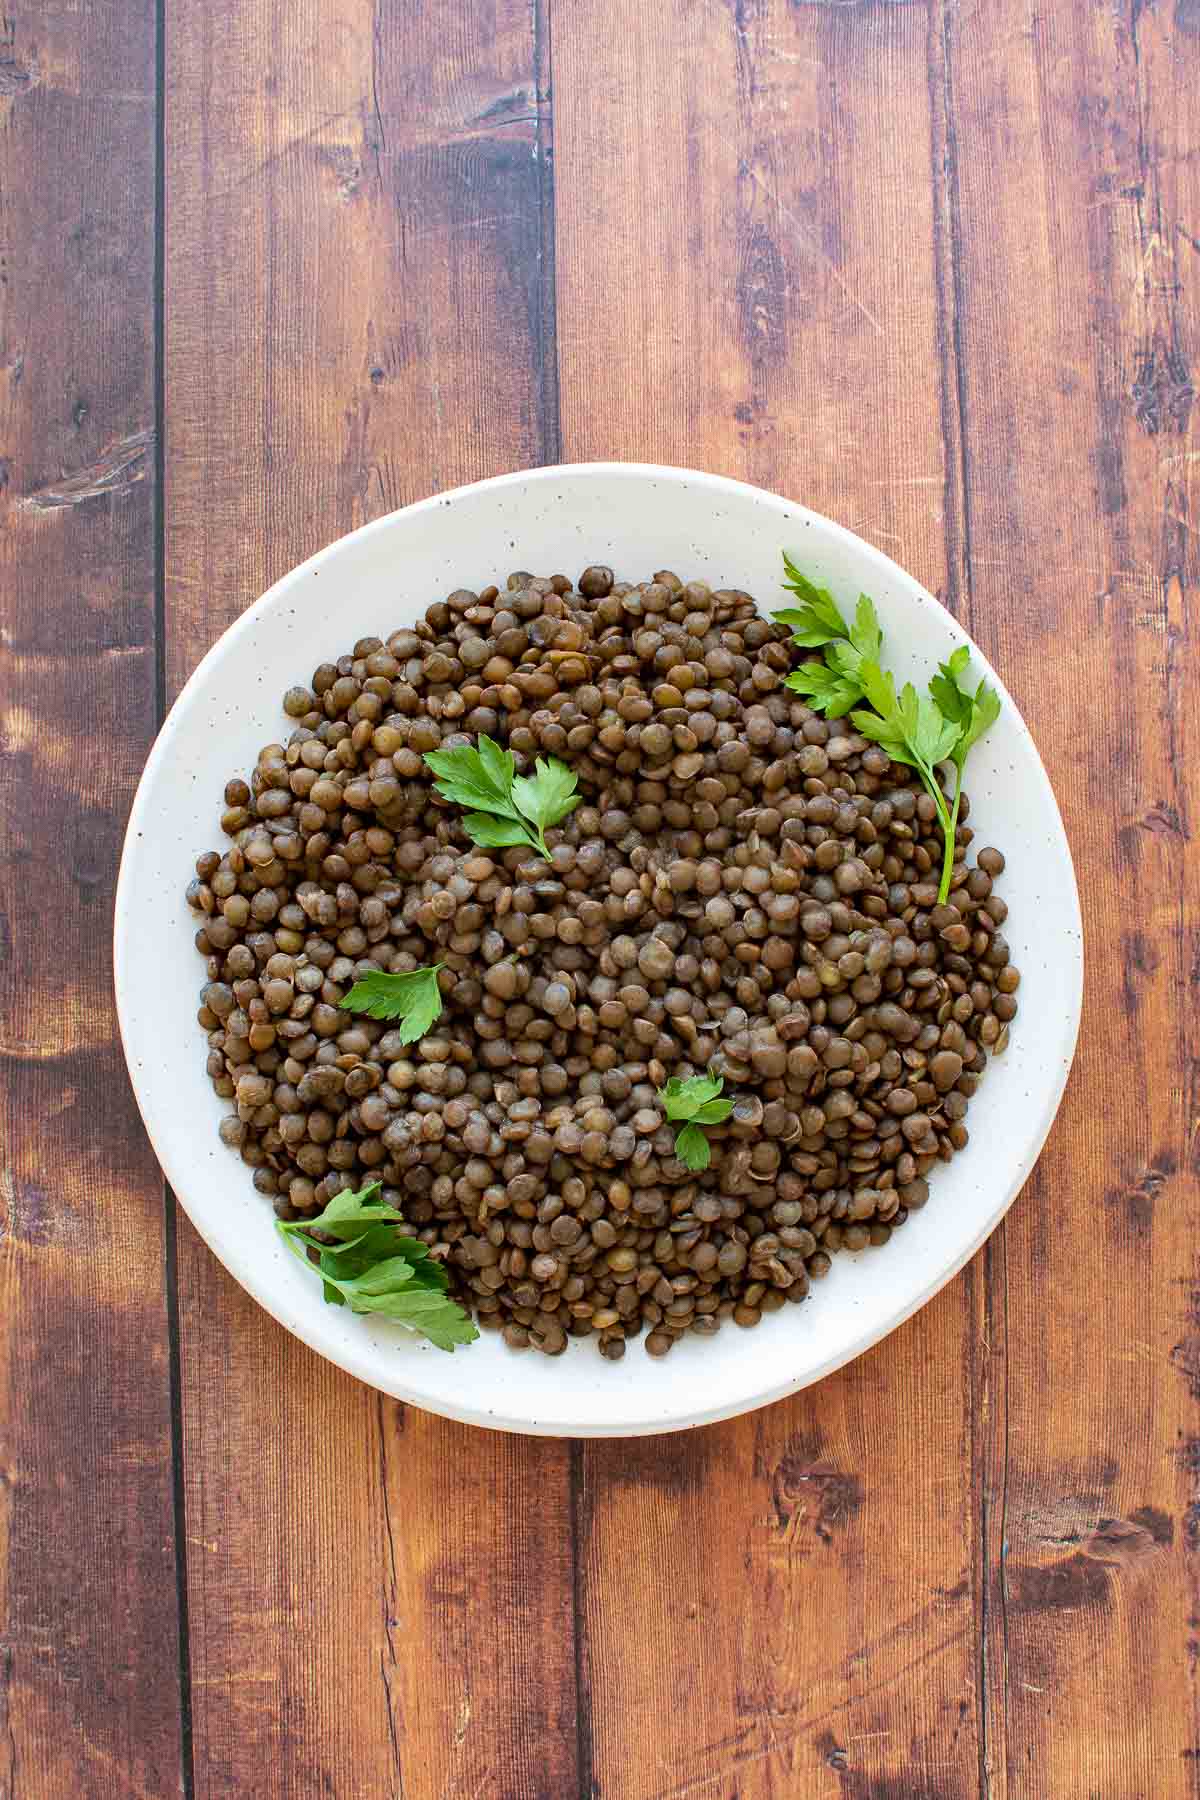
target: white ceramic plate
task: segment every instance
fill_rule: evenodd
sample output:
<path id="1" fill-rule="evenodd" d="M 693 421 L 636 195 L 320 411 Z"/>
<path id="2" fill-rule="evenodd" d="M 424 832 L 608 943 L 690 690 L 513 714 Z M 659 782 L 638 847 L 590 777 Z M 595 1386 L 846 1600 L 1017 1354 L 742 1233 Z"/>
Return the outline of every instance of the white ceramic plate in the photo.
<path id="1" fill-rule="evenodd" d="M 782 547 L 850 607 L 861 589 L 877 601 L 892 667 L 924 678 L 965 635 L 942 607 L 894 563 L 845 529 L 784 499 L 720 477 L 649 465 L 600 464 L 541 469 L 493 479 L 406 508 L 335 543 L 282 579 L 222 636 L 190 678 L 157 739 L 135 798 L 121 865 L 115 915 L 115 976 L 122 1037 L 139 1105 L 161 1165 L 194 1224 L 236 1279 L 289 1330 L 349 1373 L 399 1398 L 471 1423 L 541 1434 L 629 1435 L 692 1427 L 758 1407 L 816 1381 L 887 1334 L 953 1277 L 996 1225 L 1029 1175 L 1060 1102 L 1077 1035 L 1082 979 L 1080 914 L 1071 859 L 1053 792 L 1031 737 L 998 677 L 972 643 L 975 664 L 995 681 L 1005 703 L 999 722 L 970 756 L 971 825 L 1008 858 L 1001 891 L 1012 909 L 1005 929 L 1023 978 L 1011 1052 L 992 1064 L 970 1109 L 970 1147 L 934 1174 L 932 1198 L 881 1251 L 841 1255 L 807 1302 L 769 1316 L 751 1332 L 728 1326 L 713 1340 L 684 1339 L 666 1359 L 650 1359 L 636 1342 L 620 1364 L 607 1363 L 584 1341 L 557 1359 L 509 1352 L 493 1333 L 449 1356 L 391 1326 L 322 1304 L 316 1284 L 277 1238 L 269 1205 L 252 1189 L 249 1170 L 217 1141 L 221 1104 L 208 1083 L 195 1015 L 203 974 L 184 893 L 197 852 L 217 845 L 224 782 L 251 769 L 260 746 L 285 736 L 281 694 L 359 638 L 411 624 L 431 601 L 460 586 L 480 587 L 517 567 L 575 575 L 590 562 L 606 563 L 635 581 L 660 568 L 752 591 L 765 612 L 789 601 L 779 584 Z"/>

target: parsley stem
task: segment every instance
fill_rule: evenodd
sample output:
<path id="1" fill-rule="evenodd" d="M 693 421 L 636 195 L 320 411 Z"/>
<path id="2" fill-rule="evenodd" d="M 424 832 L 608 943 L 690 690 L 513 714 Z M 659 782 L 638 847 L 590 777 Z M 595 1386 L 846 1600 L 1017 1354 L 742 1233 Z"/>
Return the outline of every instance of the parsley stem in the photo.
<path id="1" fill-rule="evenodd" d="M 956 846 L 956 832 L 961 800 L 963 780 L 963 768 L 959 763 L 956 767 L 956 779 L 952 806 L 948 816 L 943 812 L 944 851 L 942 872 L 938 898 L 939 905 L 945 904 L 949 894 L 953 870 Z"/>
<path id="2" fill-rule="evenodd" d="M 947 808 L 946 799 L 934 769 L 923 762 L 915 762 L 917 769 L 927 790 L 935 805 L 944 840 L 943 864 L 937 904 L 944 904 L 949 891 L 954 859 L 955 835 L 961 792 L 962 773 L 959 769 L 952 811 Z"/>

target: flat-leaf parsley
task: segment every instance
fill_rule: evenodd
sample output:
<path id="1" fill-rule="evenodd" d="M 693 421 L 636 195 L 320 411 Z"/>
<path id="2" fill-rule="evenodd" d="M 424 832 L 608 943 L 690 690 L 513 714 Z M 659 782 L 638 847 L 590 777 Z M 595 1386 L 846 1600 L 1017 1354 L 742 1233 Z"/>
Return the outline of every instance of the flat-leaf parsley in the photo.
<path id="1" fill-rule="evenodd" d="M 704 1127 L 725 1121 L 733 1110 L 733 1100 L 720 1097 L 724 1078 L 708 1074 L 684 1079 L 673 1076 L 659 1092 L 666 1118 L 681 1125 L 675 1144 L 676 1156 L 691 1170 L 698 1171 L 709 1167 L 711 1151 Z"/>
<path id="2" fill-rule="evenodd" d="M 434 773 L 436 790 L 446 799 L 468 809 L 463 824 L 473 842 L 484 847 L 508 847 L 526 843 L 543 859 L 550 860 L 544 831 L 569 814 L 581 801 L 574 772 L 556 758 L 537 758 L 533 776 L 517 776 L 514 756 L 485 735 L 479 735 L 476 748 L 462 746 L 426 753 L 424 759 Z"/>
<path id="3" fill-rule="evenodd" d="M 429 1338 L 438 1348 L 448 1351 L 476 1340 L 479 1331 L 464 1310 L 447 1294 L 448 1275 L 422 1242 L 402 1233 L 402 1216 L 379 1198 L 380 1184 L 374 1181 L 358 1192 L 344 1191 L 336 1195 L 317 1218 L 277 1222 L 277 1229 L 296 1255 L 321 1276 L 326 1303 L 349 1306 L 354 1313 L 386 1316 Z"/>
<path id="4" fill-rule="evenodd" d="M 802 608 L 780 610 L 772 616 L 791 629 L 793 641 L 799 648 L 820 649 L 823 657 L 809 659 L 784 679 L 786 686 L 807 696 L 812 707 L 830 717 L 842 717 L 862 698 L 861 669 L 864 660 L 878 659 L 883 637 L 872 601 L 860 594 L 853 626 L 848 626 L 828 591 L 814 586 L 784 553 L 785 575 L 784 584 L 804 600 Z"/>
<path id="5" fill-rule="evenodd" d="M 398 1035 L 401 1043 L 408 1044 L 422 1039 L 441 1014 L 443 1005 L 438 979 L 442 963 L 409 971 L 394 973 L 372 970 L 361 976 L 339 1004 L 344 1010 L 364 1013 L 377 1020 L 401 1020 Z"/>
<path id="6" fill-rule="evenodd" d="M 860 594 L 853 626 L 848 626 L 831 595 L 808 580 L 784 553 L 785 585 L 800 596 L 805 605 L 773 614 L 793 632 L 793 642 L 801 648 L 820 651 L 785 678 L 785 686 L 805 695 L 812 709 L 834 719 L 850 713 L 857 730 L 880 746 L 892 760 L 916 769 L 936 808 L 945 843 L 938 901 L 946 901 L 951 884 L 965 760 L 970 748 L 998 717 L 1001 703 L 994 689 L 983 679 L 973 691 L 961 683 L 969 662 L 969 649 L 959 646 L 930 681 L 928 696 L 907 683 L 897 696 L 894 676 L 881 667 L 882 632 L 872 601 Z M 956 770 L 954 795 L 948 803 L 936 767 L 949 760 Z"/>

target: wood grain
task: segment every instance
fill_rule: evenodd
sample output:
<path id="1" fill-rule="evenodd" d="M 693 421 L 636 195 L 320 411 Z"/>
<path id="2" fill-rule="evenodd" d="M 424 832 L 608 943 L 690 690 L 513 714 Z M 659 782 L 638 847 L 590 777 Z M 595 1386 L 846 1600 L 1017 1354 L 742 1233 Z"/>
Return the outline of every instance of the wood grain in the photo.
<path id="1" fill-rule="evenodd" d="M 992 1744 L 994 1792 L 1098 1793 L 1120 1800 L 1196 1793 L 1195 1575 L 1200 1327 L 1197 1322 L 1197 1045 L 1194 1014 L 1197 659 L 1193 614 L 1199 570 L 1193 399 L 1200 356 L 1200 262 L 1189 233 L 1200 212 L 1200 21 L 1193 8 L 1067 6 L 1037 15 L 1014 3 L 951 25 L 951 71 L 963 228 L 960 250 L 973 629 L 1010 679 L 1053 769 L 1082 878 L 1090 970 L 1081 1052 L 1066 1106 L 1032 1188 L 1006 1229 L 999 1314 L 1006 1344 L 1007 1405 L 992 1427 L 1003 1443 L 1003 1557 L 991 1565 L 988 1666 L 1009 1672 Z"/>
<path id="2" fill-rule="evenodd" d="M 535 36 L 526 4 L 374 9 L 364 0 L 294 6 L 279 0 L 236 0 L 219 11 L 172 4 L 168 20 L 168 670 L 174 688 L 221 629 L 280 572 L 365 519 L 443 487 L 541 459 L 547 396 L 542 367 L 544 203 Z M 185 1228 L 180 1269 L 196 1795 L 404 1796 L 406 1800 L 556 1800 L 577 1790 L 567 1447 L 467 1431 L 385 1401 L 319 1361 L 257 1311 Z"/>
<path id="3" fill-rule="evenodd" d="M 651 14 L 627 0 L 555 12 L 557 282 L 564 452 L 569 457 L 631 456 L 715 469 L 799 496 L 878 542 L 956 606 L 961 596 L 962 518 L 940 12 L 922 7 L 793 7 L 774 0 L 717 9 L 677 0 Z M 659 1444 L 585 1446 L 581 1460 L 583 1656 L 592 1721 L 592 1792 L 626 1797 L 852 1795 L 952 1797 L 976 1791 L 984 1740 L 978 1646 L 984 1592 L 972 1400 L 983 1379 L 979 1265 L 887 1343 L 816 1390 L 752 1418 Z M 597 283 L 597 266 L 622 270 L 620 282 Z"/>
<path id="4" fill-rule="evenodd" d="M 0 1794 L 16 1796 L 158 1796 L 178 1790 L 181 1766 L 167 1325 L 164 1303 L 162 1183 L 137 1123 L 121 1060 L 111 995 L 110 916 L 117 852 L 132 791 L 154 727 L 154 23 L 152 6 L 101 4 L 49 12 L 18 5 L 0 27 L 0 938 Z"/>
<path id="5" fill-rule="evenodd" d="M 1195 0 L 990 0 L 589 0 L 226 0 L 214 9 L 165 0 L 165 284 L 155 296 L 155 10 L 145 0 L 89 0 L 70 8 L 15 7 L 0 37 L 0 1800 L 188 1794 L 311 1800 L 1186 1800 L 1200 1792 L 1200 1294 L 1196 591 L 1200 578 L 1200 7 Z M 999 664 L 1038 736 L 1062 802 L 1084 893 L 1090 974 L 1080 1057 L 1058 1128 L 1009 1222 L 961 1278 L 885 1343 L 811 1393 L 741 1421 L 665 1440 L 568 1446 L 475 1433 L 381 1399 L 317 1360 L 258 1311 L 179 1222 L 180 1421 L 174 1471 L 160 1183 L 127 1094 L 110 999 L 108 914 L 124 813 L 155 722 L 156 657 L 171 693 L 226 624 L 279 574 L 344 530 L 435 489 L 558 456 L 650 458 L 716 469 L 798 495 L 881 545 L 942 596 Z M 155 637 L 155 469 L 165 450 L 165 640 Z M 155 414 L 155 298 L 164 310 L 165 419 Z"/>

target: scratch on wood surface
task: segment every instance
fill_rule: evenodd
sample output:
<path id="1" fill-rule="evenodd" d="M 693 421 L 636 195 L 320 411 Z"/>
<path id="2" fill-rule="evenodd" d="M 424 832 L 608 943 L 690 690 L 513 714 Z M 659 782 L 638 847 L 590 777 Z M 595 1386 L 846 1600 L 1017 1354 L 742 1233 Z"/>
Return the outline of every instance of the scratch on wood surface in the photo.
<path id="1" fill-rule="evenodd" d="M 864 303 L 848 286 L 839 273 L 833 261 L 815 239 L 811 231 L 785 204 L 752 167 L 748 172 L 750 177 L 806 246 L 811 254 L 825 266 L 844 298 L 862 314 L 879 336 L 886 336 L 884 327 Z"/>
<path id="2" fill-rule="evenodd" d="M 24 650 L 16 648 L 14 637 L 10 630 L 0 627 L 0 647 L 10 653 L 15 674 L 31 682 L 35 679 L 46 679 L 65 666 L 77 665 L 85 659 L 94 668 L 115 660 L 144 658 L 153 655 L 153 648 L 144 642 L 83 645 L 74 644 L 55 650 Z"/>
<path id="3" fill-rule="evenodd" d="M 95 461 L 72 474 L 64 476 L 22 497 L 17 504 L 24 510 L 41 512 L 76 506 L 88 500 L 105 495 L 123 496 L 146 477 L 149 465 L 149 454 L 155 440 L 154 428 L 146 428 L 110 444 Z"/>
<path id="4" fill-rule="evenodd" d="M 330 126 L 352 117 L 361 117 L 365 100 L 361 97 L 353 105 L 322 116 L 306 128 L 296 133 L 274 149 L 228 186 L 215 190 L 209 197 L 210 205 L 223 202 L 251 185 L 261 176 L 296 150 L 315 143 L 320 133 Z M 340 149 L 352 155 L 352 146 L 327 146 L 331 150 Z"/>
<path id="5" fill-rule="evenodd" d="M 97 1760 L 107 1772 L 106 1780 L 112 1782 L 112 1786 L 102 1785 L 99 1791 L 126 1796 L 134 1796 L 138 1800 L 159 1800 L 157 1796 L 137 1780 L 127 1760 L 107 1751 L 81 1731 L 80 1737 L 86 1753 Z M 84 1771 L 77 1771 L 78 1776 Z"/>
<path id="6" fill-rule="evenodd" d="M 1156 573 L 1150 569 L 1129 568 L 1113 571 L 1096 565 L 1076 564 L 1073 572 L 1077 575 L 1086 575 L 1105 580 L 1112 578 L 1122 581 L 1132 581 L 1152 593 L 1157 591 L 1159 583 Z M 972 554 L 971 563 L 974 568 L 994 568 L 1012 575 L 1014 566 L 1011 558 L 995 558 Z"/>
<path id="7" fill-rule="evenodd" d="M 1135 189 L 1128 189 L 1115 194 L 1108 195 L 1091 203 L 1085 208 L 1085 213 L 1090 213 L 1107 209 L 1114 206 L 1125 205 L 1136 205 L 1141 197 L 1139 192 Z"/>
<path id="8" fill-rule="evenodd" d="M 192 1689 L 216 1688 L 221 1690 L 238 1685 L 266 1685 L 278 1683 L 278 1664 L 274 1662 L 267 1666 L 255 1668 L 239 1669 L 223 1668 L 216 1672 L 192 1677 L 191 1684 Z"/>
<path id="9" fill-rule="evenodd" d="M 775 60 L 794 65 L 811 67 L 822 70 L 827 69 L 827 64 L 821 59 L 786 50 L 776 45 L 770 45 L 770 54 Z"/>
<path id="10" fill-rule="evenodd" d="M 469 1694 L 464 1693 L 457 1710 L 457 1714 L 452 1736 L 452 1759 L 441 1791 L 440 1800 L 452 1800 L 457 1785 L 457 1766 L 468 1732 L 472 1715 L 472 1702 Z M 482 1780 L 473 1792 L 478 1793 Z M 486 1780 L 487 1770 L 482 1778 Z"/>
<path id="11" fill-rule="evenodd" d="M 1156 1368 L 1158 1363 L 1158 1353 L 1152 1346 L 1138 1343 L 1129 1350 L 1113 1359 L 1115 1363 L 1124 1365 L 1141 1362 Z"/>
<path id="12" fill-rule="evenodd" d="M 747 1743 L 755 1729 L 765 1729 L 770 1741 L 726 1757 L 718 1767 L 707 1773 L 694 1775 L 656 1793 L 652 1800 L 685 1800 L 705 1792 L 718 1782 L 793 1746 L 814 1729 L 868 1698 L 874 1700 L 914 1669 L 932 1662 L 967 1638 L 971 1627 L 963 1625 L 932 1644 L 922 1645 L 913 1656 L 890 1672 L 886 1678 L 862 1693 L 855 1692 L 796 1721 L 790 1729 L 779 1734 L 774 1727 L 774 1718 L 790 1716 L 779 1708 L 766 1718 L 765 1724 L 753 1725 L 737 1736 L 699 1747 L 694 1754 L 701 1756 L 716 1748 L 725 1748 L 731 1743 Z M 918 1625 L 931 1608 L 922 1608 L 905 1623 L 849 1657 L 833 1678 L 844 1687 L 855 1665 L 875 1648 Z"/>
<path id="13" fill-rule="evenodd" d="M 941 474 L 940 475 L 900 478 L 891 477 L 873 480 L 868 485 L 879 487 L 886 487 L 921 486 L 925 485 L 942 486 L 944 478 Z"/>
<path id="14" fill-rule="evenodd" d="M 680 1785 L 660 1791 L 653 1800 L 687 1800 L 688 1796 L 702 1793 L 714 1784 L 790 1746 L 806 1733 L 807 1728 L 800 1728 L 781 1737 L 774 1738 L 772 1742 L 742 1756 L 735 1756 L 710 1774 L 692 1778 Z"/>
<path id="15" fill-rule="evenodd" d="M 887 530 L 882 526 L 869 521 L 859 521 L 854 528 L 862 535 L 871 534 L 875 537 L 884 539 L 898 545 L 902 545 L 904 541 L 901 535 Z"/>

